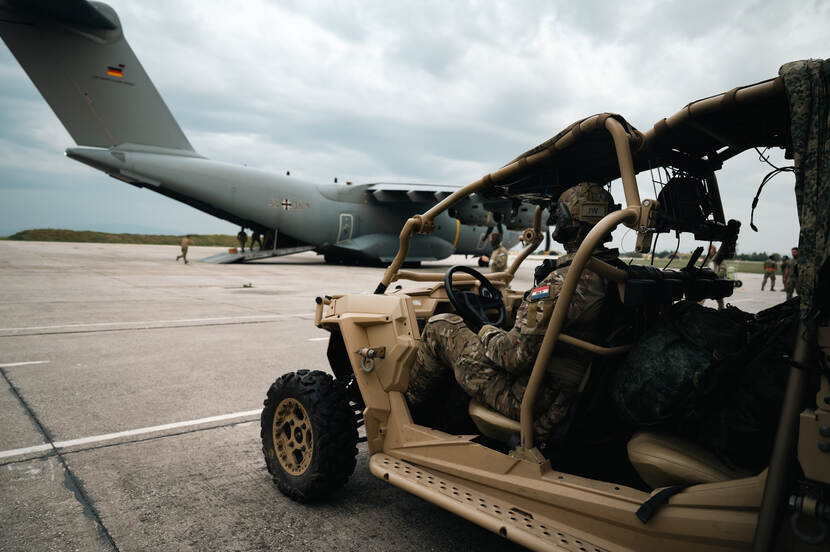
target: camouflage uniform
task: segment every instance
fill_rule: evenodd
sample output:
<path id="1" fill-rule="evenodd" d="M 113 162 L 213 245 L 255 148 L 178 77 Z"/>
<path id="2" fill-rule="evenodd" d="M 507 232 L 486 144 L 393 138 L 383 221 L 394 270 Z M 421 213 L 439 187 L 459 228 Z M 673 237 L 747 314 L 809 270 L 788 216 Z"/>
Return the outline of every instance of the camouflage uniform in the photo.
<path id="1" fill-rule="evenodd" d="M 508 259 L 508 250 L 502 246 L 502 235 L 498 232 L 493 232 L 489 237 L 492 247 L 489 264 L 491 272 L 502 272 L 507 269 Z"/>
<path id="2" fill-rule="evenodd" d="M 450 373 L 469 396 L 510 418 L 519 420 L 522 398 L 554 306 L 560 294 L 569 267 L 565 266 L 555 270 L 526 295 L 517 312 L 515 326 L 508 331 L 489 325 L 482 327 L 477 334 L 470 330 L 457 314 L 443 314 L 432 317 L 424 329 L 406 394 L 409 404 L 415 406 L 426 403 L 437 388 L 448 380 Z M 558 343 L 537 396 L 534 411 L 534 429 L 540 439 L 544 439 L 565 415 L 580 386 L 590 361 L 590 354 Z M 585 269 L 581 276 L 570 304 L 565 325 L 568 334 L 588 340 L 599 338 L 597 328 L 606 292 L 606 281 L 594 273 Z M 565 257 L 560 264 L 569 264 L 570 257 Z M 541 290 L 533 297 L 529 294 Z"/>
<path id="3" fill-rule="evenodd" d="M 830 120 L 827 109 L 830 92 L 828 84 L 830 80 L 830 60 L 804 60 L 784 64 L 778 72 L 783 78 L 789 106 L 791 146 L 796 176 L 795 191 L 800 226 L 799 243 L 799 258 L 791 262 L 791 272 L 788 278 L 788 286 L 794 286 L 801 297 L 802 318 L 815 319 L 819 314 L 819 305 L 826 300 L 826 287 L 819 280 L 830 259 L 830 219 L 827 215 L 830 210 Z"/>
<path id="4" fill-rule="evenodd" d="M 776 279 L 776 265 L 775 261 L 771 258 L 767 258 L 763 265 L 764 273 L 761 289 L 764 290 L 767 281 L 771 279 L 771 286 L 770 290 L 774 292 L 774 288 Z"/>
<path id="5" fill-rule="evenodd" d="M 508 250 L 501 245 L 500 245 L 491 253 L 490 268 L 491 272 L 502 272 L 507 269 L 508 259 Z"/>
<path id="6" fill-rule="evenodd" d="M 258 243 L 259 245 L 259 249 L 262 250 L 263 248 L 261 235 L 258 231 L 253 231 L 251 237 L 249 251 L 254 251 L 254 245 Z"/>
<path id="7" fill-rule="evenodd" d="M 237 235 L 237 240 L 240 245 L 241 252 L 243 252 L 244 254 L 245 249 L 245 245 L 247 241 L 247 236 L 243 227 Z"/>
<path id="8" fill-rule="evenodd" d="M 195 241 L 189 236 L 187 236 L 181 239 L 181 254 L 177 256 L 176 260 L 183 259 L 185 264 L 188 264 L 188 261 L 186 257 L 188 250 L 189 246 Z"/>
<path id="9" fill-rule="evenodd" d="M 787 269 L 785 276 L 784 287 L 787 300 L 791 299 L 794 293 L 798 279 L 798 269 L 797 258 L 794 258 L 788 262 Z"/>

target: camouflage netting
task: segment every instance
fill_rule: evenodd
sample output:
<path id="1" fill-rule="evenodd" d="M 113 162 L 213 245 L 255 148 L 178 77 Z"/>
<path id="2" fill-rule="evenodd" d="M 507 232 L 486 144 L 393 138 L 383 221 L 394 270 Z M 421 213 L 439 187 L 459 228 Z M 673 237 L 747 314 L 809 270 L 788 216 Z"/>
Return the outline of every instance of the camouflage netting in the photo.
<path id="1" fill-rule="evenodd" d="M 790 129 L 795 166 L 796 182 L 795 188 L 800 225 L 797 292 L 802 298 L 801 306 L 803 319 L 814 319 L 828 315 L 830 295 L 828 288 L 830 245 L 830 151 L 830 68 L 830 60 L 804 60 L 784 64 L 778 72 L 783 77 L 790 108 Z"/>
<path id="2" fill-rule="evenodd" d="M 789 370 L 787 355 L 792 352 L 799 315 L 799 297 L 752 315 L 730 306 L 720 312 L 689 301 L 681 301 L 670 307 L 659 324 L 647 331 L 634 347 L 616 373 L 611 395 L 619 414 L 619 420 L 633 431 L 645 428 L 688 439 L 713 452 L 730 465 L 761 471 L 769 461 Z"/>

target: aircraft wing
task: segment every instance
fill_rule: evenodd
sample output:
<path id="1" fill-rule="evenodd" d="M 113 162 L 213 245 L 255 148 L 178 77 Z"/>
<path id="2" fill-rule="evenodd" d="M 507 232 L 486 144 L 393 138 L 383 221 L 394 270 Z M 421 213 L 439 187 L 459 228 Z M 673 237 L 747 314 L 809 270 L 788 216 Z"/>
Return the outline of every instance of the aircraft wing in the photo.
<path id="1" fill-rule="evenodd" d="M 535 206 L 526 203 L 518 204 L 512 200 L 482 197 L 477 194 L 472 194 L 453 205 L 448 212 L 451 217 L 458 218 L 464 224 L 475 226 L 496 226 L 501 220 L 509 229 L 522 229 L 532 225 L 532 216 Z M 409 203 L 433 205 L 458 190 L 459 186 L 409 183 L 371 183 L 358 186 L 370 202 L 404 204 Z"/>
<path id="2" fill-rule="evenodd" d="M 381 203 L 423 203 L 432 205 L 442 200 L 459 189 L 459 186 L 411 183 L 372 183 L 363 185 L 367 196 L 371 196 L 372 200 Z M 480 207 L 488 211 L 509 211 L 512 201 L 500 199 L 488 199 L 480 197 L 475 193 L 457 202 L 456 207 L 467 208 L 476 208 Z"/>
<path id="3" fill-rule="evenodd" d="M 443 199 L 459 189 L 460 186 L 411 183 L 371 183 L 362 185 L 367 193 L 375 201 L 382 203 L 422 203 L 433 204 Z"/>

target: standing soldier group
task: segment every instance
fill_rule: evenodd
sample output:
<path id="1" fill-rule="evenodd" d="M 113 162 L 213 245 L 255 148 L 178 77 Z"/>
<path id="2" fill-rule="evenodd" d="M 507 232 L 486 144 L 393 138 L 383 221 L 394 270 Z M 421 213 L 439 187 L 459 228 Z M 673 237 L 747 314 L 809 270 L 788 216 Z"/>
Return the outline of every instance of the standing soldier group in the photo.
<path id="1" fill-rule="evenodd" d="M 798 249 L 799 248 L 795 247 L 791 249 L 792 255 L 792 260 L 787 255 L 783 256 L 781 262 L 781 271 L 784 290 L 787 295 L 787 300 L 791 299 L 795 291 L 798 277 L 798 269 L 797 265 Z M 763 291 L 768 280 L 771 284 L 770 291 L 775 291 L 774 287 L 776 279 L 777 264 L 771 254 L 765 261 L 763 266 L 764 274 L 761 288 Z"/>
<path id="2" fill-rule="evenodd" d="M 254 251 L 254 245 L 258 243 L 261 251 L 263 249 L 261 234 L 255 230 L 252 230 L 250 248 L 249 246 L 249 251 Z M 237 240 L 239 244 L 241 252 L 244 253 L 245 251 L 245 245 L 247 241 L 247 235 L 245 232 L 244 227 L 242 227 L 237 235 Z"/>

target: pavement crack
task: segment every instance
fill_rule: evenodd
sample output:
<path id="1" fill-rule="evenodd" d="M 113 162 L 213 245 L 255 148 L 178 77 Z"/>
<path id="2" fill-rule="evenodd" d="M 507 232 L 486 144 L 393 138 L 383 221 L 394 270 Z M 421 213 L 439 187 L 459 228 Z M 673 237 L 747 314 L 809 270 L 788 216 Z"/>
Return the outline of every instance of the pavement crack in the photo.
<path id="1" fill-rule="evenodd" d="M 5 369 L 0 368 L 0 373 L 32 422 L 34 423 L 44 438 L 52 448 L 52 451 L 64 469 L 64 483 L 67 489 L 71 491 L 83 508 L 83 512 L 86 517 L 96 523 L 99 536 L 109 547 L 113 552 L 121 552 L 103 521 L 100 514 L 86 490 L 82 480 L 76 476 L 69 466 L 63 454 L 55 447 L 52 435 L 39 419 L 36 414 L 10 379 Z"/>

